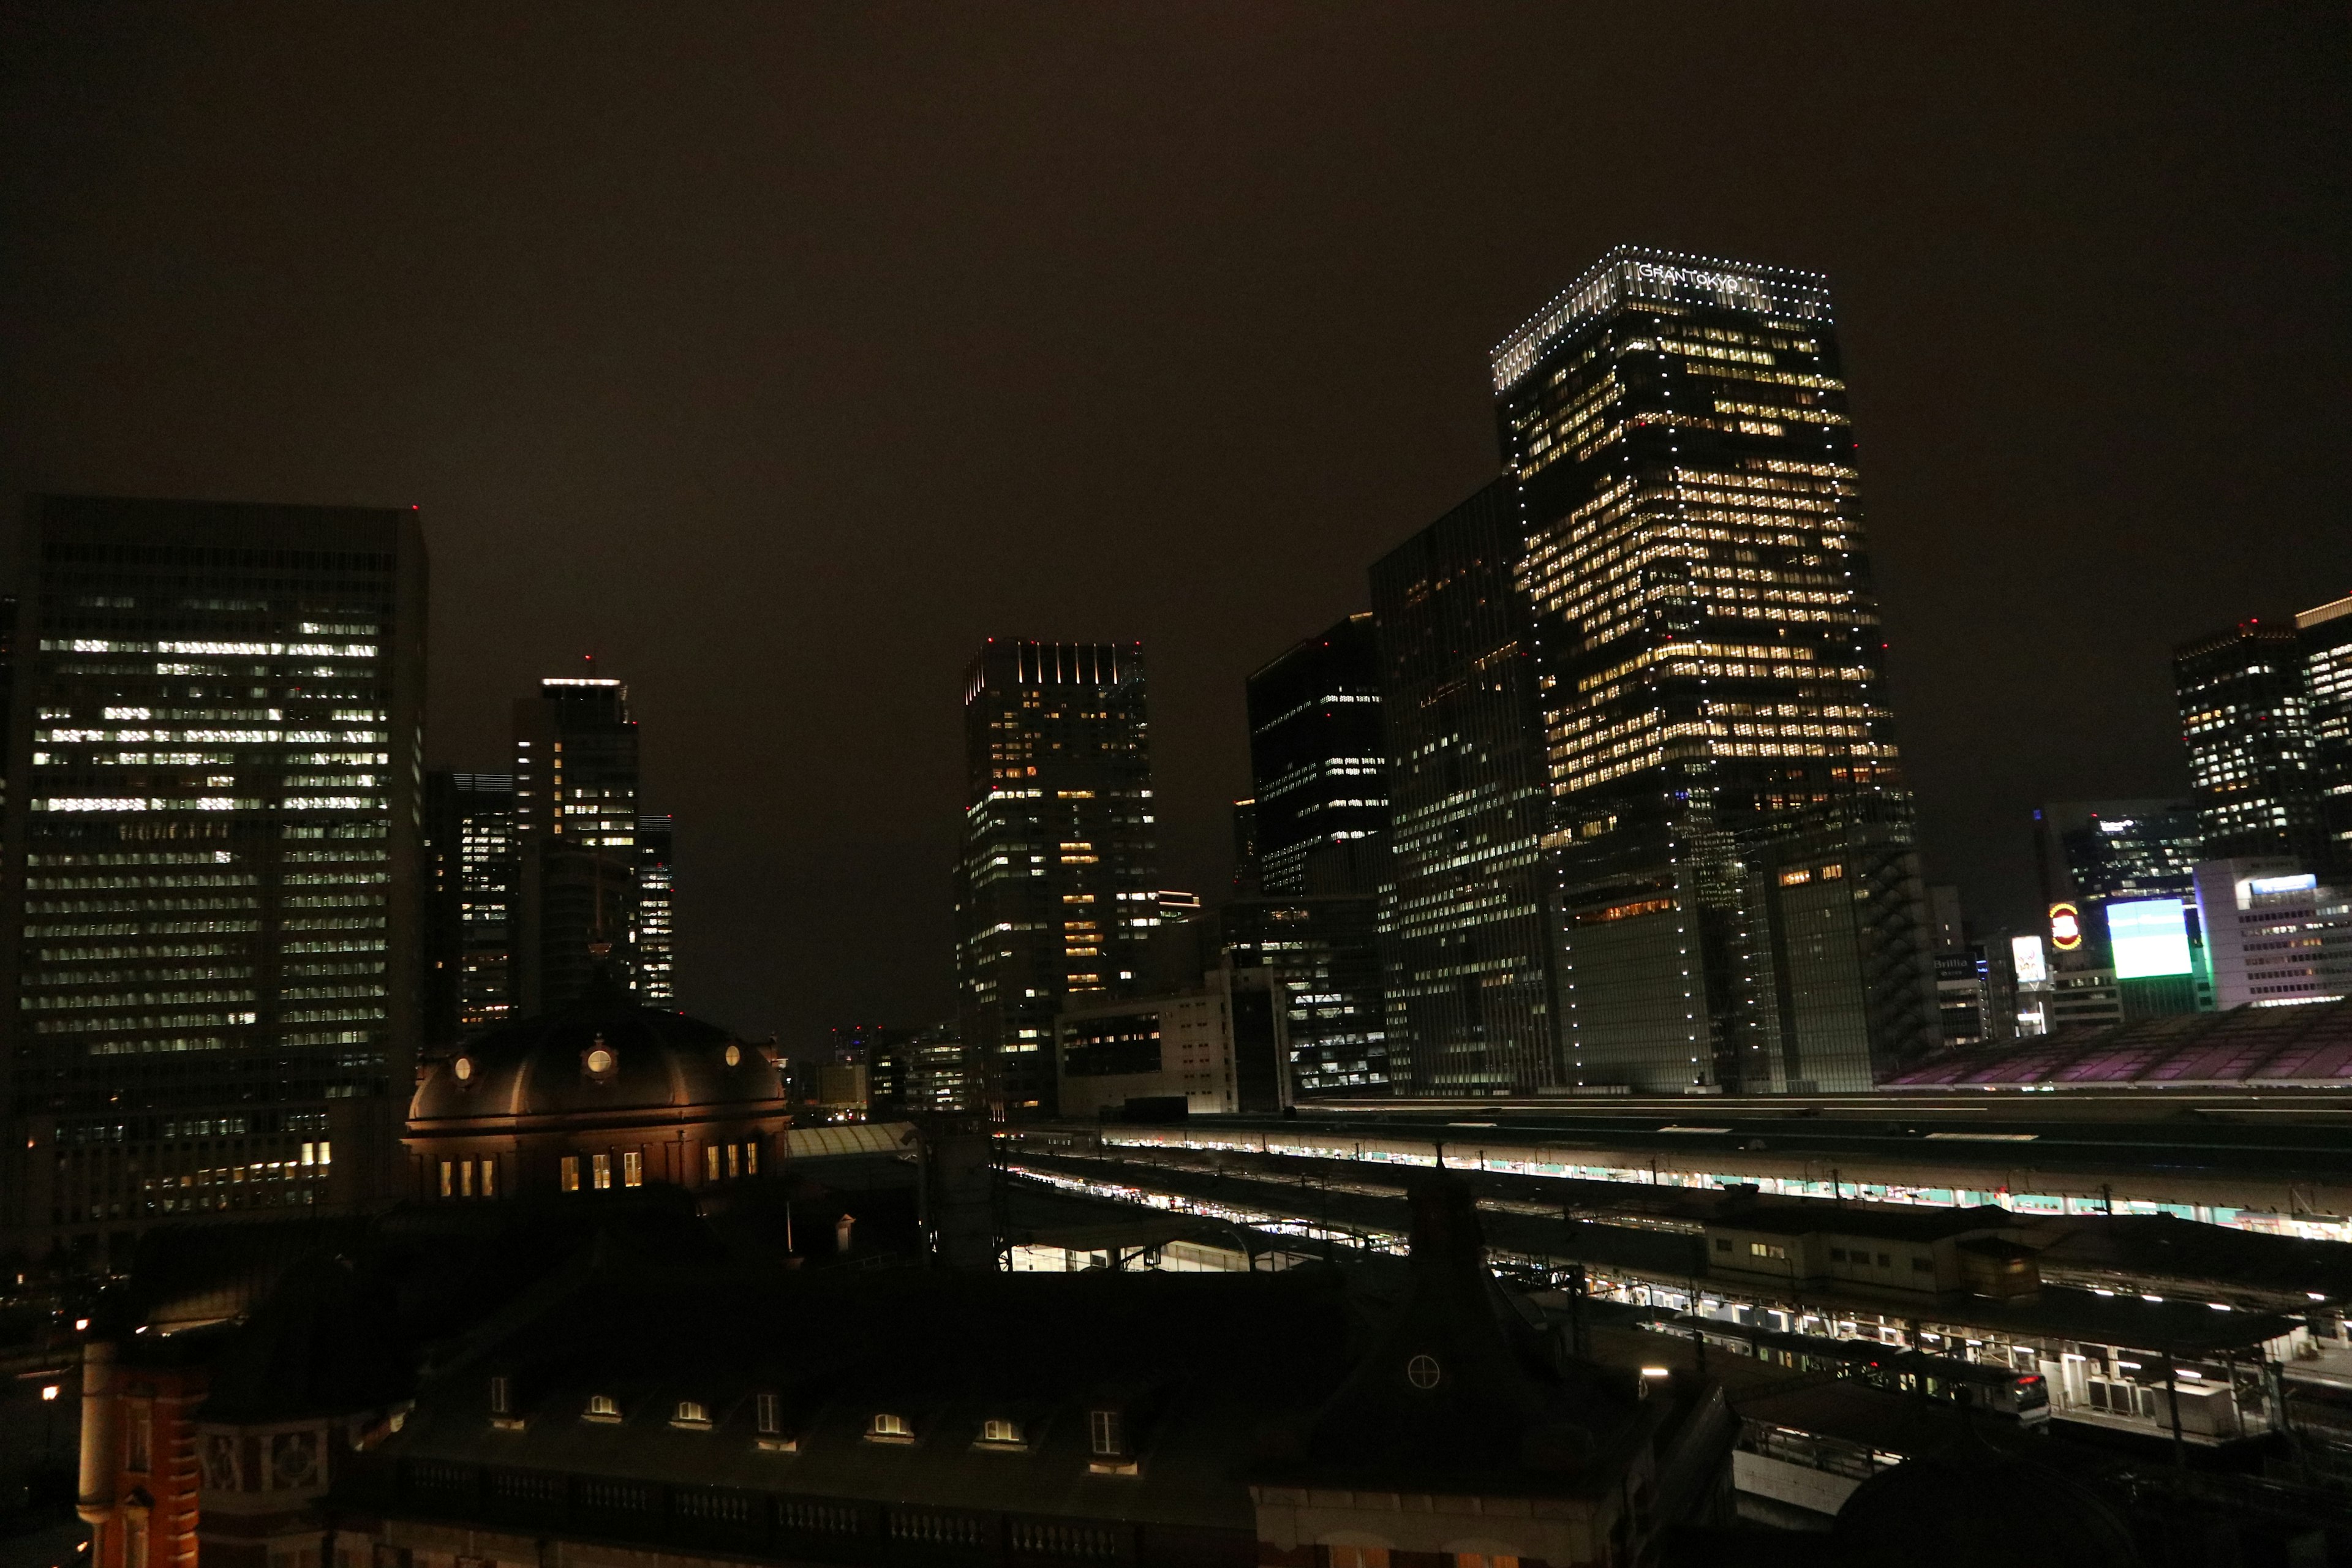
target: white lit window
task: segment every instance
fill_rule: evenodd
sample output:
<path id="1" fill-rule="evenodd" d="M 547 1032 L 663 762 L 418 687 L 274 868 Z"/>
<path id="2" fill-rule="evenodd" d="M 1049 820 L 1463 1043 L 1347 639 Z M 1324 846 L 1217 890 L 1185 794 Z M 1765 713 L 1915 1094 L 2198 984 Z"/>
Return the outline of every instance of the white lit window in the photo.
<path id="1" fill-rule="evenodd" d="M 906 1438 L 911 1436 L 911 1430 L 907 1418 L 899 1415 L 888 1413 L 877 1413 L 872 1416 L 868 1431 L 870 1436 L 883 1438 Z"/>
<path id="2" fill-rule="evenodd" d="M 776 1435 L 780 1430 L 779 1400 L 775 1393 L 761 1393 L 755 1395 L 755 1419 L 757 1431 L 762 1435 Z"/>
<path id="3" fill-rule="evenodd" d="M 1090 1452 L 1097 1457 L 1117 1457 L 1124 1453 L 1123 1422 L 1120 1412 L 1108 1409 L 1097 1409 L 1089 1413 Z"/>
<path id="4" fill-rule="evenodd" d="M 616 1421 L 621 1417 L 616 1398 L 609 1394 L 598 1394 L 590 1395 L 586 1414 L 592 1419 Z"/>
<path id="5" fill-rule="evenodd" d="M 1005 1419 L 988 1419 L 982 1423 L 982 1438 L 983 1442 L 1003 1444 L 1019 1444 L 1022 1440 L 1022 1429 L 1017 1422 Z"/>
<path id="6" fill-rule="evenodd" d="M 709 1426 L 709 1420 L 707 1406 L 699 1401 L 681 1400 L 677 1404 L 673 1420 L 674 1424 L 684 1426 Z"/>

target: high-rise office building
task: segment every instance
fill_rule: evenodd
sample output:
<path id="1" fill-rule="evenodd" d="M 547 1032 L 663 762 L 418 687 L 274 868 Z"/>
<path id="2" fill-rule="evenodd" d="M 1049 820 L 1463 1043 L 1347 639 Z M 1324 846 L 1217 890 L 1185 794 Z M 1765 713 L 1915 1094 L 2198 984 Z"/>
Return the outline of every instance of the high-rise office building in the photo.
<path id="1" fill-rule="evenodd" d="M 1553 924 L 1539 847 L 1547 796 L 1530 629 L 1514 574 L 1523 539 L 1513 483 L 1498 479 L 1372 565 L 1370 583 L 1378 635 L 1391 805 L 1389 892 L 1383 896 L 1381 921 L 1389 1077 L 1397 1092 L 1436 1096 L 1528 1092 L 1557 1082 L 1551 1012 Z"/>
<path id="2" fill-rule="evenodd" d="M 1246 689 L 1254 792 L 1251 815 L 1256 896 L 1239 897 L 1217 911 L 1210 942 L 1223 963 L 1275 970 L 1284 1011 L 1290 1089 L 1297 1098 L 1383 1093 L 1389 1089 L 1377 907 L 1385 867 L 1389 810 L 1380 687 L 1380 651 L 1373 615 L 1358 613 L 1294 646 L 1249 677 Z"/>
<path id="3" fill-rule="evenodd" d="M 2303 660 L 2321 841 L 2319 873 L 2340 887 L 2352 889 L 2352 595 L 2297 614 L 2295 620 Z"/>
<path id="4" fill-rule="evenodd" d="M 2179 646 L 2174 656 L 2176 687 L 2204 855 L 2216 859 L 2288 857 L 2315 866 L 2323 848 L 2320 802 L 2302 649 L 2294 626 L 2252 618 L 2233 627 Z"/>
<path id="5" fill-rule="evenodd" d="M 513 956 L 519 884 L 515 824 L 515 791 L 512 774 L 435 769 L 425 775 L 423 833 L 425 955 L 423 1034 L 427 1047 L 446 1045 L 514 1017 Z"/>
<path id="6" fill-rule="evenodd" d="M 1549 803 L 1547 845 L 1557 853 L 1561 1057 L 1570 1083 L 1664 1089 L 1735 1083 L 1749 1089 L 1861 1089 L 1937 1038 L 1933 963 L 1911 822 L 1881 679 L 1883 646 L 1864 540 L 1846 390 L 1826 280 L 1818 275 L 1621 247 L 1502 343 L 1492 357 L 1502 450 L 1525 500 L 1524 584 L 1538 627 Z"/>
<path id="7" fill-rule="evenodd" d="M 2221 1009 L 2299 1005 L 2352 996 L 2352 890 L 2330 887 L 2298 858 L 2238 857 L 2200 862 L 2196 869 L 2197 899 L 2210 954 L 2216 1005 Z"/>
<path id="8" fill-rule="evenodd" d="M 1247 678 L 1246 695 L 1254 792 L 1255 847 L 1263 891 L 1279 897 L 1318 891 L 1375 893 L 1373 858 L 1360 852 L 1386 831 L 1389 815 L 1382 740 L 1378 640 L 1372 613 L 1362 611 L 1296 645 Z"/>
<path id="9" fill-rule="evenodd" d="M 625 984 L 635 981 L 635 914 L 638 874 L 638 731 L 623 682 L 604 677 L 542 679 L 537 695 L 518 699 L 514 706 L 516 834 L 522 884 L 514 961 L 516 1005 L 525 1016 L 551 1009 L 583 995 L 601 966 Z"/>
<path id="10" fill-rule="evenodd" d="M 1216 967 L 1271 969 L 1280 988 L 1276 994 L 1284 1014 L 1290 1095 L 1296 1100 L 1386 1094 L 1391 1089 L 1376 895 L 1338 893 L 1234 899 L 1204 916 L 1202 973 Z"/>
<path id="11" fill-rule="evenodd" d="M 1147 946 L 1160 916 L 1143 658 L 1138 644 L 1071 644 L 990 639 L 970 666 L 964 688 L 967 797 L 957 887 L 958 969 L 962 1041 L 985 1078 L 985 1101 L 994 1113 L 1014 1117 L 1053 1112 L 1055 1022 L 1066 1001 L 1138 994 L 1147 986 Z"/>
<path id="12" fill-rule="evenodd" d="M 672 856 L 674 824 L 670 814 L 642 814 L 637 817 L 635 897 L 633 943 L 635 957 L 635 985 L 644 1005 L 667 1008 L 676 1006 L 674 973 L 675 891 Z"/>
<path id="13" fill-rule="evenodd" d="M 2129 799 L 2053 804 L 2036 810 L 2036 858 L 2053 944 L 2053 984 L 2071 1005 L 2069 1022 L 2105 1022 L 2197 1010 L 2211 1004 L 2210 974 L 2198 923 L 2194 873 L 2202 843 L 2196 811 L 2188 800 Z M 2185 947 L 2174 963 L 2174 943 L 2151 942 L 2153 932 L 2179 922 Z M 2112 1016 L 2095 1010 L 2102 1004 L 2112 1007 Z"/>
<path id="14" fill-rule="evenodd" d="M 241 1210 L 341 1205 L 386 1192 L 417 1050 L 418 910 L 416 878 L 426 568 L 415 511 L 41 496 L 29 506 L 11 720 L 0 961 L 5 1124 L 0 1156 L 0 1247 L 121 1263 L 124 1243 L 145 1225 Z"/>

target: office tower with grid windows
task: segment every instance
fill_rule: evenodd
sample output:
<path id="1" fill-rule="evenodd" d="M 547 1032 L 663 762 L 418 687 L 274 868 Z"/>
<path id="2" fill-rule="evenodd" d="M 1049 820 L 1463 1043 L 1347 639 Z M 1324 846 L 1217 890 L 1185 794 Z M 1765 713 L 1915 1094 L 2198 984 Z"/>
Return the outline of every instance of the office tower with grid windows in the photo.
<path id="1" fill-rule="evenodd" d="M 148 1225 L 242 1212 L 348 1205 L 386 1192 L 417 1050 L 418 837 L 426 566 L 415 511 L 39 496 L 29 505 L 12 710 L 0 940 L 0 1077 L 7 1135 L 0 1161 L 0 1247 L 38 1258 L 57 1247 L 88 1266 L 121 1265 L 129 1240 Z"/>
<path id="2" fill-rule="evenodd" d="M 638 851 L 638 732 L 625 685 L 617 679 L 586 676 L 543 679 L 536 694 L 514 704 L 516 838 L 523 881 L 515 957 L 517 1006 L 524 1016 L 551 1010 L 583 996 L 601 970 L 622 985 L 638 984 L 635 938 Z"/>
<path id="3" fill-rule="evenodd" d="M 964 686 L 967 799 L 957 880 L 958 977 L 962 1039 L 984 1080 L 982 1098 L 992 1113 L 1012 1118 L 1053 1113 L 1055 1085 L 1055 1024 L 1064 1003 L 1135 994 L 1149 987 L 1147 949 L 1160 915 L 1144 664 L 1139 644 L 1078 644 L 991 639 L 971 663 Z"/>
<path id="4" fill-rule="evenodd" d="M 2204 855 L 2213 859 L 2290 858 L 2315 870 L 2325 846 L 2320 792 L 2303 648 L 2294 624 L 2252 617 L 2231 628 L 2179 646 L 2173 658 L 2176 689 Z"/>
<path id="5" fill-rule="evenodd" d="M 1537 627 L 1549 798 L 1546 842 L 1556 861 L 1561 1070 L 1571 1086 L 1853 1090 L 1937 1040 L 1933 954 L 1906 791 L 1881 679 L 1883 650 L 1864 543 L 1843 365 L 1825 279 L 1815 274 L 1621 247 L 1496 349 L 1492 364 L 1503 457 L 1524 498 L 1523 584 Z"/>
<path id="6" fill-rule="evenodd" d="M 677 1005 L 674 976 L 675 890 L 672 864 L 673 818 L 669 814 L 640 814 L 637 823 L 635 901 L 633 943 L 635 954 L 635 985 L 640 1000 L 645 1005 L 669 1008 Z"/>
<path id="7" fill-rule="evenodd" d="M 2352 889 L 2352 595 L 2297 614 L 2295 620 L 2303 659 L 2322 862 L 2318 871 L 2339 888 Z"/>
<path id="8" fill-rule="evenodd" d="M 512 956 L 519 892 L 513 774 L 436 769 L 425 775 L 423 835 L 425 912 L 424 1039 L 428 1047 L 449 1044 L 514 1017 Z"/>
<path id="9" fill-rule="evenodd" d="M 1387 1073 L 1396 1092 L 1419 1095 L 1523 1094 L 1555 1084 L 1551 897 L 1540 854 L 1546 796 L 1531 630 L 1514 574 L 1523 542 L 1517 499 L 1511 480 L 1496 479 L 1373 564 L 1370 575 L 1378 640 L 1391 812 L 1388 879 L 1380 917 Z"/>
<path id="10" fill-rule="evenodd" d="M 1254 792 L 1254 840 L 1262 891 L 1277 897 L 1308 892 L 1377 891 L 1370 842 L 1384 835 L 1388 822 L 1377 635 L 1370 611 L 1350 616 L 1289 648 L 1249 677 L 1245 687 Z"/>

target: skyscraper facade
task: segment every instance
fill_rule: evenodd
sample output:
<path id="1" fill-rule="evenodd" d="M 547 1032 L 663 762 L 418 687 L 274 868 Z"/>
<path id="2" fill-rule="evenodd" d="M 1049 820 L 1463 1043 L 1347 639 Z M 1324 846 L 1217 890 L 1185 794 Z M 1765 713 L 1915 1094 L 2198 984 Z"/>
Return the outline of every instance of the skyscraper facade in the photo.
<path id="1" fill-rule="evenodd" d="M 537 693 L 515 701 L 515 834 L 523 882 L 516 945 L 516 1005 L 525 1016 L 548 1010 L 583 995 L 601 967 L 625 984 L 635 979 L 635 920 L 638 859 L 638 732 L 624 683 L 611 678 L 580 677 L 542 679 Z"/>
<path id="2" fill-rule="evenodd" d="M 2352 595 L 2298 614 L 2295 618 L 2303 658 L 2323 864 L 2318 871 L 2339 888 L 2352 889 Z"/>
<path id="3" fill-rule="evenodd" d="M 1552 911 L 1538 845 L 1544 830 L 1546 793 L 1531 631 L 1514 574 L 1523 538 L 1516 489 L 1507 478 L 1493 482 L 1373 564 L 1370 577 L 1378 638 L 1391 810 L 1389 885 L 1381 910 L 1389 1079 L 1399 1092 L 1438 1096 L 1529 1092 L 1557 1081 L 1552 1009 Z"/>
<path id="4" fill-rule="evenodd" d="M 1496 349 L 1493 364 L 1503 456 L 1525 499 L 1523 582 L 1538 630 L 1549 806 L 1545 842 L 1556 857 L 1562 1071 L 1573 1085 L 1854 1089 L 1937 1039 L 1933 961 L 1906 794 L 1881 682 L 1883 648 L 1863 531 L 1846 390 L 1826 282 L 1820 275 L 1621 247 Z"/>
<path id="5" fill-rule="evenodd" d="M 1255 806 L 1255 838 L 1262 890 L 1276 897 L 1310 891 L 1309 858 L 1325 863 L 1313 891 L 1376 891 L 1365 874 L 1372 857 L 1354 853 L 1386 831 L 1389 813 L 1382 742 L 1378 642 L 1372 614 L 1362 611 L 1297 644 L 1248 677 L 1246 693 Z"/>
<path id="6" fill-rule="evenodd" d="M 635 955 L 635 989 L 645 1005 L 667 1008 L 676 1006 L 674 970 L 675 891 L 672 855 L 674 823 L 670 814 L 642 814 L 637 817 L 635 897 L 633 943 Z"/>
<path id="7" fill-rule="evenodd" d="M 520 889 L 515 825 L 515 791 L 513 774 L 436 769 L 425 780 L 424 850 L 425 963 L 423 1031 L 427 1046 L 446 1045 L 514 1016 L 514 937 Z"/>
<path id="8" fill-rule="evenodd" d="M 0 1157 L 0 1217 L 10 1244 L 37 1258 L 57 1246 L 91 1264 L 112 1258 L 147 1224 L 232 1211 L 358 1202 L 388 1173 L 417 1052 L 418 896 L 415 879 L 426 588 L 425 550 L 415 511 L 42 497 L 28 510 L 10 744 L 0 945 L 6 1137 Z"/>
<path id="9" fill-rule="evenodd" d="M 1297 1100 L 1381 1095 L 1390 1091 L 1377 895 L 1339 893 L 1235 898 L 1205 916 L 1206 968 L 1269 969 L 1276 976 L 1273 995 L 1285 1015 L 1284 1037 L 1291 1098 Z"/>
<path id="10" fill-rule="evenodd" d="M 1135 994 L 1147 986 L 1147 946 L 1160 917 L 1144 663 L 1139 644 L 1072 644 L 991 639 L 970 665 L 964 689 L 967 798 L 957 882 L 958 973 L 962 1041 L 982 1072 L 988 1109 L 1009 1118 L 1053 1112 L 1055 1021 L 1066 1000 Z"/>
<path id="11" fill-rule="evenodd" d="M 2302 647 L 2294 626 L 2252 618 L 2233 627 L 2179 646 L 2174 658 L 2176 688 L 2204 855 L 2217 859 L 2288 857 L 2310 865 L 2319 858 L 2324 837 Z"/>

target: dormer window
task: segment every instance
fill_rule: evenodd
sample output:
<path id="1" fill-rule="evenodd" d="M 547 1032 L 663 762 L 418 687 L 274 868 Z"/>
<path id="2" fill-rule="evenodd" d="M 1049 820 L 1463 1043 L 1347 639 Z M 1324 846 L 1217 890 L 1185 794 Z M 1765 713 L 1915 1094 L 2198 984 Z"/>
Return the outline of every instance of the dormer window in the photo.
<path id="1" fill-rule="evenodd" d="M 872 1415 L 866 1436 L 868 1441 L 893 1443 L 911 1443 L 913 1439 L 910 1424 L 904 1415 L 892 1413 L 877 1413 Z"/>
<path id="2" fill-rule="evenodd" d="M 1094 1474 L 1132 1476 L 1138 1473 L 1137 1462 L 1129 1452 L 1123 1411 L 1105 1406 L 1088 1411 L 1089 1472 Z"/>
<path id="3" fill-rule="evenodd" d="M 1007 1444 L 1016 1444 L 1022 1441 L 1022 1428 L 1017 1422 L 1005 1419 L 989 1419 L 982 1423 L 982 1439 L 987 1442 Z"/>
<path id="4" fill-rule="evenodd" d="M 604 1394 L 598 1394 L 590 1395 L 583 1417 L 589 1421 L 604 1423 L 618 1423 L 621 1419 L 621 1413 L 616 1397 Z"/>
<path id="5" fill-rule="evenodd" d="M 698 1400 L 681 1400 L 677 1403 L 671 1423 L 674 1426 L 695 1429 L 708 1429 L 711 1425 L 707 1405 Z"/>
<path id="6" fill-rule="evenodd" d="M 778 1394 L 764 1392 L 756 1394 L 754 1404 L 756 1431 L 761 1435 L 772 1436 L 781 1431 Z"/>
<path id="7" fill-rule="evenodd" d="M 489 1378 L 489 1411 L 494 1415 L 511 1415 L 511 1399 L 510 1380 L 505 1375 L 494 1375 Z"/>

